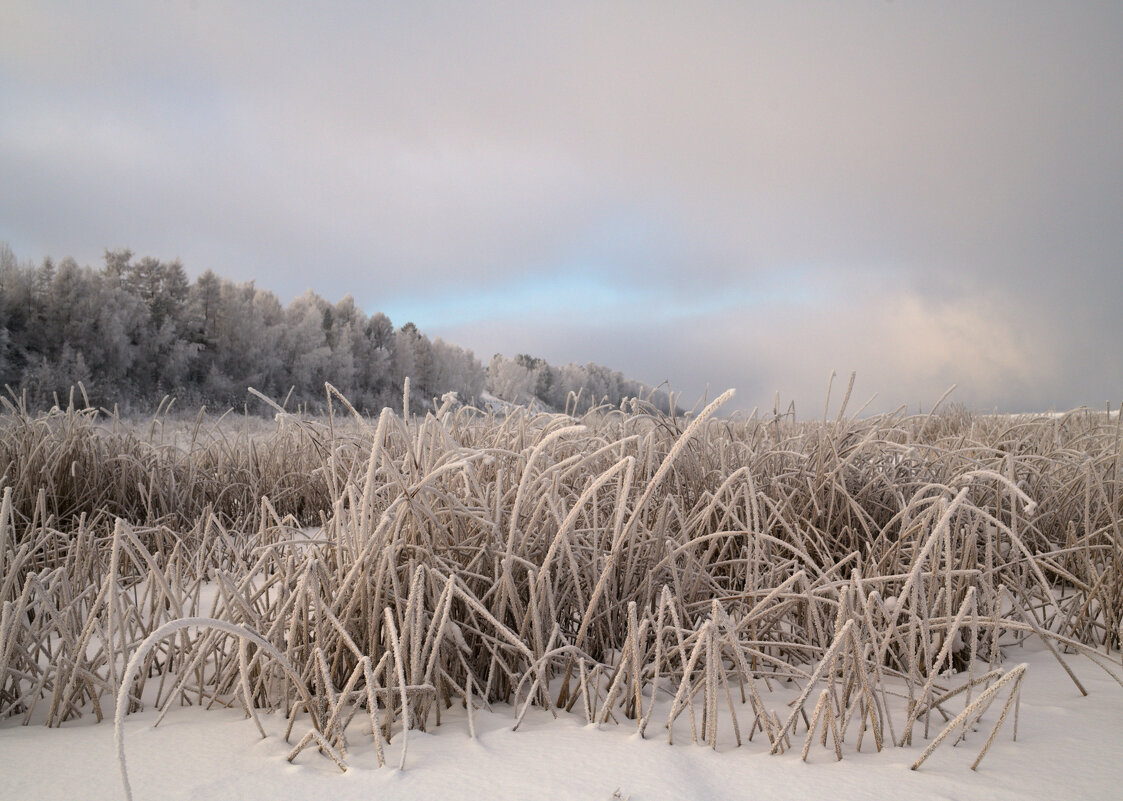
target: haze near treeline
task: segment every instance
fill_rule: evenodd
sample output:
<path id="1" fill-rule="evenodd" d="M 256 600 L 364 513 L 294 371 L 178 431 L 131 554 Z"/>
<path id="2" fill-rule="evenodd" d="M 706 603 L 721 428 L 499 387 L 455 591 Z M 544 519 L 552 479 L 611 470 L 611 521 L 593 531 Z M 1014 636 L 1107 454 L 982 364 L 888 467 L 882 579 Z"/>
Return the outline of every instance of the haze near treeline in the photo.
<path id="1" fill-rule="evenodd" d="M 858 372 L 857 400 L 879 393 L 871 410 L 932 403 L 952 382 L 966 405 L 1015 411 L 1118 403 L 1123 392 L 1123 319 L 1115 311 L 1123 294 L 1123 92 L 1123 6 L 1116 3 L 488 3 L 118 3 L 67 7 L 11 0 L 0 13 L 0 236 L 23 259 L 73 255 L 79 264 L 98 266 L 106 247 L 181 261 L 191 281 L 207 271 L 272 290 L 284 304 L 311 288 L 325 299 L 351 295 L 366 316 L 380 312 L 481 355 L 530 353 L 556 364 L 598 362 L 655 386 L 666 380 L 688 398 L 736 385 L 741 408 L 771 407 L 775 391 L 809 412 L 821 406 L 828 374 Z"/>

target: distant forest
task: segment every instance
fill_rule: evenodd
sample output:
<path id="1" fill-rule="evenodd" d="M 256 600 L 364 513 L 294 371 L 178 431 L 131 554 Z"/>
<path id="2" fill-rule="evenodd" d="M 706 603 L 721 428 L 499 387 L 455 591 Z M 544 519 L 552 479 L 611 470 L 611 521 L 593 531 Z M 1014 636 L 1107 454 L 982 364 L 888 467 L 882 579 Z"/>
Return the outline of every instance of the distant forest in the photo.
<path id="1" fill-rule="evenodd" d="M 358 410 L 372 415 L 386 406 L 401 410 L 403 382 L 409 376 L 413 410 L 430 408 L 433 400 L 453 391 L 462 402 L 479 404 L 485 391 L 514 404 L 540 402 L 553 410 L 575 409 L 571 393 L 578 398 L 577 412 L 601 403 L 617 405 L 626 398 L 642 397 L 667 410 L 668 396 L 597 364 L 553 366 L 524 353 L 509 359 L 497 353 L 485 367 L 472 351 L 427 336 L 411 322 L 396 328 L 382 312 L 367 316 L 350 295 L 333 304 L 309 290 L 284 307 L 273 292 L 256 287 L 254 282 L 236 283 L 207 270 L 191 282 L 180 262 L 136 257 L 129 249 L 106 250 L 102 269 L 81 266 L 72 258 L 20 263 L 6 243 L 0 243 L 0 385 L 35 409 L 66 403 L 72 387 L 82 384 L 92 405 L 120 409 L 123 413 L 150 411 L 169 395 L 182 407 L 240 408 L 249 401 L 248 387 L 295 408 L 319 409 L 325 402 L 324 382 L 331 382 Z"/>

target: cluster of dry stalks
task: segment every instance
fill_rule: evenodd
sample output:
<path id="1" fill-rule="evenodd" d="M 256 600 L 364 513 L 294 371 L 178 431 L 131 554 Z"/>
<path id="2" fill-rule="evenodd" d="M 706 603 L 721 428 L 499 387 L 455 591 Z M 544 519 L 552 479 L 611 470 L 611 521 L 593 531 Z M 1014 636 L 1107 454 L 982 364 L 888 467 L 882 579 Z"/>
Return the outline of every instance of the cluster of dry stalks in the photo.
<path id="1" fill-rule="evenodd" d="M 1002 651 L 1027 638 L 1041 639 L 1056 657 L 1083 653 L 1118 679 L 1122 593 L 1120 423 L 1101 412 L 1017 419 L 957 413 L 911 417 L 901 414 L 797 422 L 789 416 L 730 420 L 713 416 L 724 396 L 693 418 L 672 418 L 642 409 L 596 410 L 583 417 L 518 413 L 500 419 L 446 406 L 422 418 L 363 420 L 349 412 L 314 421 L 285 418 L 269 433 L 229 438 L 203 420 L 175 440 L 100 421 L 93 412 L 58 411 L 34 418 L 11 409 L 1 422 L 3 505 L 0 511 L 0 716 L 55 725 L 117 701 L 119 717 L 141 705 L 220 704 L 283 711 L 298 730 L 291 756 L 312 744 L 344 766 L 358 730 L 383 759 L 383 745 L 416 729 L 438 724 L 451 703 L 474 707 L 513 703 L 517 725 L 530 705 L 631 725 L 645 735 L 716 744 L 720 729 L 739 744 L 754 740 L 773 753 L 828 745 L 834 751 L 929 742 L 917 766 L 942 742 L 980 731 L 981 758 L 1016 704 L 1025 668 L 1004 661 Z"/>

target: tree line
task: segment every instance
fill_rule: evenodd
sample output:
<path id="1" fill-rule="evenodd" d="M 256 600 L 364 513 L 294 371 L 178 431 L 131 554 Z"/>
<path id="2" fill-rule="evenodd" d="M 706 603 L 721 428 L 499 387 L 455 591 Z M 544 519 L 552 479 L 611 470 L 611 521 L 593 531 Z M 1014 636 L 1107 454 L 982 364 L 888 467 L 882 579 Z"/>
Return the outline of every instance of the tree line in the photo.
<path id="1" fill-rule="evenodd" d="M 237 283 L 207 270 L 191 281 L 180 261 L 137 256 L 129 249 L 106 250 L 101 269 L 79 265 L 72 257 L 20 262 L 6 243 L 0 243 L 0 384 L 35 409 L 66 401 L 72 387 L 82 385 L 91 404 L 128 412 L 152 410 L 168 395 L 187 406 L 242 407 L 249 386 L 294 408 L 319 408 L 325 400 L 324 383 L 331 382 L 362 412 L 373 414 L 388 406 L 401 411 L 403 382 L 410 378 L 412 407 L 418 411 L 452 391 L 465 403 L 479 403 L 487 393 L 513 403 L 541 402 L 552 409 L 583 411 L 596 402 L 617 405 L 628 397 L 646 397 L 666 411 L 668 396 L 598 364 L 554 366 L 525 354 L 509 359 L 497 353 L 485 368 L 472 351 L 423 334 L 412 322 L 397 328 L 381 311 L 368 316 L 349 295 L 332 304 L 310 289 L 284 306 L 273 292 L 258 288 L 253 281 Z"/>

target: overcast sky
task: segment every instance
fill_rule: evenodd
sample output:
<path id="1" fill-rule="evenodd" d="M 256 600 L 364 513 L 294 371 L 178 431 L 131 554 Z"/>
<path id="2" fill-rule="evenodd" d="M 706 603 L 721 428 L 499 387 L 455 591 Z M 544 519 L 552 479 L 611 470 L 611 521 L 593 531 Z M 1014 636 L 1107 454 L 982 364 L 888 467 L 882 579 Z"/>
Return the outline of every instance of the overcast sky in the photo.
<path id="1" fill-rule="evenodd" d="M 0 0 L 0 235 L 22 259 L 70 256 L 97 266 L 106 247 L 182 261 L 192 277 L 207 269 L 273 290 L 286 302 L 309 287 L 333 301 L 350 292 L 362 307 L 473 349 L 485 363 L 493 353 L 531 353 L 555 363 L 597 361 L 651 384 L 667 381 L 687 399 L 737 386 L 740 408 L 771 407 L 775 391 L 810 416 L 820 412 L 830 371 L 858 373 L 855 401 L 877 393 L 876 408 L 930 406 L 951 383 L 964 404 L 1015 411 L 1120 403 L 1123 388 L 1123 3 L 1033 2 L 443 2 L 347 3 L 215 2 L 59 3 Z"/>

